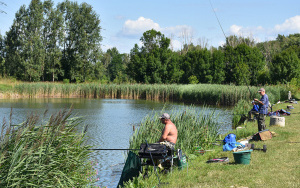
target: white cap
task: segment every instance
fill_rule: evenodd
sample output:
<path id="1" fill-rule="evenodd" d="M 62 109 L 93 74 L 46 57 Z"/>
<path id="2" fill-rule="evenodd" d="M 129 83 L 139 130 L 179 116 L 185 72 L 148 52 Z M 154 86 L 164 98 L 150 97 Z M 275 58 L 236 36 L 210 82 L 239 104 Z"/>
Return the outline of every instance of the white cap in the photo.
<path id="1" fill-rule="evenodd" d="M 164 113 L 161 115 L 162 116 L 158 118 L 162 119 L 170 119 L 170 115 L 168 113 Z"/>

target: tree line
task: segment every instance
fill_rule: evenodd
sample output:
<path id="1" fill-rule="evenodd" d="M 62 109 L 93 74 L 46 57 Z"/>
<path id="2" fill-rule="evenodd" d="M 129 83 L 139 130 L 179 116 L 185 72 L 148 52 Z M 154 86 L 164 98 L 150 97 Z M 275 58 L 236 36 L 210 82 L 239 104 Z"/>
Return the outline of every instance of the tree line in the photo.
<path id="1" fill-rule="evenodd" d="M 99 81 L 103 83 L 165 83 L 169 84 L 174 83 L 186 84 L 191 83 L 213 83 L 217 84 L 256 85 L 272 84 L 293 82 L 299 84 L 300 80 L 300 34 L 278 35 L 276 40 L 256 43 L 250 38 L 231 36 L 227 38 L 225 44 L 217 48 L 213 47 L 207 48 L 207 45 L 184 44 L 183 48 L 177 52 L 170 49 L 171 39 L 160 32 L 153 29 L 144 32 L 141 38 L 142 46 L 134 45 L 129 54 L 121 54 L 115 47 L 103 52 L 101 48 L 102 37 L 101 33 L 100 18 L 90 5 L 86 3 L 79 4 L 67 0 L 55 6 L 52 0 L 32 0 L 27 8 L 24 4 L 17 12 L 13 24 L 5 36 L 0 36 L 0 74 L 4 77 L 10 77 L 26 81 L 61 81 L 66 79 L 72 82 Z"/>

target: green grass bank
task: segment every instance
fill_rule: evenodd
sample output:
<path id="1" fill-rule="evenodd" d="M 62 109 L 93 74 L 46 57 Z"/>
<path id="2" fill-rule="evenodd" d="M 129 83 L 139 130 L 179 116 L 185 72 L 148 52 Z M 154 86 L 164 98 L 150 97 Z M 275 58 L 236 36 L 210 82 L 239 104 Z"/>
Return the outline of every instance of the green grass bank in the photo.
<path id="1" fill-rule="evenodd" d="M 291 116 L 285 116 L 285 127 L 269 126 L 270 117 L 266 118 L 267 129 L 276 133 L 276 136 L 269 140 L 265 141 L 253 141 L 256 148 L 263 148 L 263 145 L 267 145 L 267 153 L 261 151 L 255 150 L 251 153 L 251 161 L 249 165 L 235 164 L 233 153 L 229 151 L 225 152 L 222 151 L 222 146 L 207 146 L 205 149 L 214 151 L 208 151 L 203 155 L 191 152 L 188 153 L 189 158 L 188 173 L 187 169 L 181 170 L 175 170 L 167 175 L 159 174 L 162 183 L 159 187 L 173 187 L 178 188 L 187 187 L 210 187 L 214 188 L 218 187 L 223 188 L 227 187 L 238 188 L 258 188 L 256 187 L 273 188 L 289 187 L 293 188 L 300 187 L 300 139 L 299 141 L 300 129 L 299 125 L 300 119 L 300 108 L 299 104 L 292 104 L 296 108 L 291 111 Z M 126 184 L 126 187 L 158 187 L 158 180 L 154 173 L 146 180 L 141 176 Z M 237 135 L 237 139 L 245 138 L 257 132 L 257 122 L 246 122 L 243 128 L 230 131 Z M 206 163 L 207 160 L 220 157 L 229 157 L 229 163 Z M 283 103 L 273 106 L 273 111 L 284 109 L 291 103 Z M 222 140 L 227 134 L 219 136 Z"/>

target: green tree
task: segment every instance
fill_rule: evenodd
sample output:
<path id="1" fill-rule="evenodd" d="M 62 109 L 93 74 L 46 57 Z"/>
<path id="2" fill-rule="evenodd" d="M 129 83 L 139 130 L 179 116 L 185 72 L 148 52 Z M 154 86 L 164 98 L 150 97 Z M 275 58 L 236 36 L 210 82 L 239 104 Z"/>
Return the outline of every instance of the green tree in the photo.
<path id="1" fill-rule="evenodd" d="M 16 17 L 11 28 L 7 33 L 6 42 L 6 60 L 5 65 L 9 76 L 13 76 L 23 80 L 34 81 L 39 81 L 43 74 L 44 66 L 44 56 L 45 58 L 44 47 L 42 41 L 42 31 L 41 33 L 43 22 L 43 4 L 38 0 L 32 0 L 28 8 L 22 6 L 16 14 Z"/>
<path id="2" fill-rule="evenodd" d="M 179 80 L 182 74 L 182 71 L 180 71 L 179 63 L 179 59 L 178 55 L 174 55 L 169 48 L 170 43 L 170 39 L 166 37 L 160 32 L 153 29 L 143 33 L 143 35 L 140 39 L 143 45 L 140 49 L 136 43 L 130 54 L 130 61 L 127 71 L 130 77 L 134 79 L 136 82 L 145 83 L 173 83 L 178 80 Z"/>
<path id="3" fill-rule="evenodd" d="M 205 48 L 203 49 L 198 49 L 190 50 L 184 55 L 183 59 L 183 63 L 181 67 L 181 68 L 184 72 L 183 81 L 183 83 L 190 83 L 190 77 L 192 76 L 196 76 L 200 83 L 207 83 L 212 81 L 212 78 L 210 74 L 211 73 L 210 68 L 210 60 L 211 56 L 209 51 Z"/>
<path id="4" fill-rule="evenodd" d="M 224 82 L 225 78 L 225 65 L 224 54 L 221 50 L 213 49 L 212 50 L 211 59 L 210 74 L 212 77 L 212 83 L 217 84 L 221 84 Z"/>
<path id="5" fill-rule="evenodd" d="M 108 49 L 106 53 L 108 54 L 109 59 L 108 70 L 109 76 L 111 81 L 113 81 L 117 78 L 116 82 L 124 82 L 126 79 L 126 64 L 125 59 L 126 55 L 124 54 L 120 54 L 115 46 L 114 48 L 110 49 Z"/>
<path id="6" fill-rule="evenodd" d="M 169 52 L 164 54 L 164 55 L 169 57 L 170 55 L 170 58 L 166 58 L 167 63 L 164 64 L 165 68 L 164 67 L 165 72 L 164 70 L 163 82 L 166 83 L 180 83 L 181 77 L 183 76 L 184 72 L 180 67 L 180 57 L 178 53 L 176 52 L 171 52 L 167 51 Z"/>
<path id="7" fill-rule="evenodd" d="M 257 85 L 258 83 L 258 72 L 264 68 L 265 62 L 263 56 L 263 54 L 255 47 L 251 47 L 244 43 L 239 45 L 235 48 L 236 54 L 238 54 L 242 59 L 242 61 L 250 68 L 248 69 L 249 73 L 250 83 L 247 84 L 253 85 Z"/>
<path id="8" fill-rule="evenodd" d="M 26 23 L 25 19 L 27 15 L 27 13 L 25 5 L 24 5 L 20 7 L 15 16 L 15 18 L 12 25 L 10 29 L 6 34 L 5 45 L 6 46 L 5 53 L 6 54 L 5 65 L 7 76 L 15 77 L 18 79 L 25 79 L 25 73 L 26 75 L 24 64 L 20 62 L 24 62 L 25 57 L 24 56 L 25 49 L 24 44 L 27 37 L 25 32 L 26 28 Z"/>
<path id="9" fill-rule="evenodd" d="M 290 47 L 274 56 L 270 68 L 270 75 L 273 83 L 285 83 L 289 82 L 294 78 L 299 78 L 300 74 L 300 61 L 294 48 Z"/>
<path id="10" fill-rule="evenodd" d="M 51 0 L 46 0 L 43 5 L 44 9 L 44 13 L 43 34 L 43 41 L 45 48 L 45 53 L 47 54 L 45 57 L 45 67 L 44 76 L 42 77 L 46 77 L 46 80 L 50 80 L 54 81 L 58 79 L 58 76 L 63 76 L 64 74 L 61 63 L 62 57 L 62 53 L 61 49 L 63 42 L 63 35 L 64 29 L 63 20 L 63 16 L 62 12 L 58 9 L 54 9 L 53 6 L 53 1 Z"/>
<path id="11" fill-rule="evenodd" d="M 140 83 L 144 83 L 147 72 L 146 71 L 147 66 L 146 64 L 146 60 L 142 53 L 141 54 L 140 49 L 136 43 L 133 49 L 131 49 L 130 56 L 130 61 L 128 65 L 127 72 L 130 78 L 134 79 L 136 82 Z"/>
<path id="12" fill-rule="evenodd" d="M 43 45 L 42 38 L 43 15 L 43 3 L 39 0 L 32 0 L 27 9 L 27 13 L 26 17 L 24 17 L 26 24 L 25 36 L 23 57 L 24 57 L 22 63 L 25 69 L 25 79 L 31 81 L 39 81 L 43 74 L 45 66 L 44 60 L 46 55 L 44 51 L 45 46 Z"/>
<path id="13" fill-rule="evenodd" d="M 227 46 L 225 47 L 226 75 L 226 82 L 229 83 L 235 83 L 238 85 L 248 84 L 253 85 L 257 85 L 258 81 L 259 71 L 263 69 L 265 65 L 265 60 L 264 62 L 263 54 L 255 47 L 251 47 L 244 43 L 240 44 L 239 44 L 234 48 L 230 47 L 232 46 Z"/>
<path id="14" fill-rule="evenodd" d="M 225 59 L 226 65 L 225 69 L 226 73 L 226 82 L 229 83 L 234 83 L 237 85 L 249 84 L 249 80 L 250 76 L 249 68 L 245 62 L 244 62 L 242 57 L 237 53 L 236 52 L 234 48 L 230 46 L 226 46 L 225 49 Z"/>
<path id="15" fill-rule="evenodd" d="M 83 81 L 90 77 L 90 75 L 93 75 L 93 68 L 99 59 L 95 59 L 98 57 L 99 50 L 94 50 L 99 48 L 102 38 L 100 34 L 101 29 L 99 16 L 94 12 L 91 6 L 86 3 L 79 4 L 76 2 L 65 1 L 65 2 L 58 4 L 59 10 L 63 12 L 65 20 L 64 24 L 65 26 L 64 46 L 63 57 L 63 65 L 65 76 L 72 80 Z"/>
<path id="16" fill-rule="evenodd" d="M 5 65 L 4 51 L 5 49 L 5 43 L 3 38 L 1 34 L 0 35 L 0 73 L 3 78 L 6 72 Z"/>

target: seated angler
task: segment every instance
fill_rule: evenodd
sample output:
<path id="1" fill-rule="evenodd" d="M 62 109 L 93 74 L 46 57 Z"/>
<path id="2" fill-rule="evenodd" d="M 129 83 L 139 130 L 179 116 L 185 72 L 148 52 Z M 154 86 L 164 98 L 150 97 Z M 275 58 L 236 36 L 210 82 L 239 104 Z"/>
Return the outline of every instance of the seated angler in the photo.
<path id="1" fill-rule="evenodd" d="M 174 123 L 170 120 L 170 115 L 166 113 L 164 113 L 160 118 L 161 122 L 166 125 L 165 126 L 162 132 L 162 134 L 159 140 L 160 143 L 165 145 L 171 149 L 173 150 L 176 143 L 177 139 L 178 132 L 176 127 Z"/>
<path id="2" fill-rule="evenodd" d="M 259 114 L 258 109 L 259 109 L 259 105 L 254 102 L 256 101 L 252 101 L 253 108 L 248 112 L 248 119 L 250 120 L 254 120 L 257 116 Z"/>

